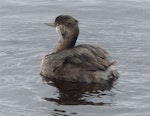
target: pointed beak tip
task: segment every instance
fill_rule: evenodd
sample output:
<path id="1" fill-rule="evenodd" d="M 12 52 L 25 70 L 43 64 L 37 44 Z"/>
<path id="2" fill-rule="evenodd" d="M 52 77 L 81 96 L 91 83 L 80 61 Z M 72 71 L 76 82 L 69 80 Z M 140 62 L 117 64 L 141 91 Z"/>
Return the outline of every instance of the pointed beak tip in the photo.
<path id="1" fill-rule="evenodd" d="M 48 26 L 55 27 L 55 24 L 53 23 L 43 23 Z"/>

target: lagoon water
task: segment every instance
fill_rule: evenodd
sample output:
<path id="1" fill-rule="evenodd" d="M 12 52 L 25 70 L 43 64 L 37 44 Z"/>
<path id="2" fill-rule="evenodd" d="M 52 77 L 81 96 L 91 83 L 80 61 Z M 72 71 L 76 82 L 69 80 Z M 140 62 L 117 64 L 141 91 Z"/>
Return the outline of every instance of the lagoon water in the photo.
<path id="1" fill-rule="evenodd" d="M 150 37 L 150 0 L 77 0 L 29 0 L 1 0 L 0 3 L 0 116 L 105 116 L 150 116 Z M 71 96 L 72 94 L 64 93 L 58 89 L 58 87 L 52 84 L 48 84 L 42 80 L 41 76 L 39 75 L 41 58 L 45 55 L 51 52 L 59 40 L 54 28 L 47 27 L 42 23 L 53 21 L 59 14 L 66 14 L 74 16 L 75 18 L 79 20 L 80 34 L 77 44 L 87 43 L 103 47 L 110 53 L 114 60 L 117 60 L 118 68 L 120 75 L 120 77 L 111 88 L 104 90 L 97 90 L 94 92 L 82 92 L 75 98 L 76 93 Z M 66 83 L 67 87 L 71 87 Z M 66 94 L 70 96 L 65 96 Z"/>

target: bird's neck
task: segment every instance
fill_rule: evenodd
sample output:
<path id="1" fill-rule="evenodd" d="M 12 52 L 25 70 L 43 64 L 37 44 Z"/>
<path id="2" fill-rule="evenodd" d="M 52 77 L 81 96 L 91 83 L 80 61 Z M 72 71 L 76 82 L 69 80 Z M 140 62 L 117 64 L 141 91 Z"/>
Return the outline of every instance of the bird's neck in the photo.
<path id="1" fill-rule="evenodd" d="M 63 38 L 63 36 L 59 41 L 54 51 L 56 53 L 57 53 L 66 49 L 73 48 L 75 45 L 77 38 L 77 36 L 72 36 L 74 35 L 67 37 Z"/>
<path id="2" fill-rule="evenodd" d="M 65 28 L 67 29 L 62 29 L 65 31 L 63 32 L 62 33 L 61 28 L 60 30 L 61 38 L 58 43 L 54 52 L 55 53 L 57 53 L 66 49 L 73 48 L 75 45 L 79 32 L 78 26 L 75 28 L 69 29 Z"/>

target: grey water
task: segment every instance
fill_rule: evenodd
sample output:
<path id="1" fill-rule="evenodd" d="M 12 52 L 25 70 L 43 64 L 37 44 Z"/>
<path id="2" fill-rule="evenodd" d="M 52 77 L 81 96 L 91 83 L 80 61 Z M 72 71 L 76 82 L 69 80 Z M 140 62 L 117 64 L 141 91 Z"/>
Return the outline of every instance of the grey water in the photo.
<path id="1" fill-rule="evenodd" d="M 150 39 L 150 0 L 73 0 L 4 0 L 0 2 L 0 116 L 105 116 L 150 116 Z M 63 99 L 62 91 L 52 84 L 48 84 L 42 80 L 41 76 L 39 75 L 41 58 L 45 55 L 52 52 L 60 37 L 56 33 L 54 28 L 46 27 L 44 23 L 49 22 L 53 22 L 56 16 L 62 14 L 70 15 L 79 20 L 80 31 L 80 35 L 76 44 L 82 44 L 86 43 L 99 46 L 107 50 L 111 55 L 114 60 L 116 60 L 120 77 L 110 89 L 103 90 L 96 90 L 96 92 L 82 92 L 72 104 L 61 102 L 60 99 Z M 70 96 L 64 98 L 67 103 L 70 99 Z M 69 88 L 69 84 L 65 86 Z"/>

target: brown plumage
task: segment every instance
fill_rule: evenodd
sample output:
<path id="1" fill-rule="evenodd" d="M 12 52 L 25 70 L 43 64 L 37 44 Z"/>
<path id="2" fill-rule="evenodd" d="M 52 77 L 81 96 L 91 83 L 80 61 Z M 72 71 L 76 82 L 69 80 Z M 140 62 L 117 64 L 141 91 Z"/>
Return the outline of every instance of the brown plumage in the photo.
<path id="1" fill-rule="evenodd" d="M 78 21 L 72 17 L 67 15 L 61 15 L 56 18 L 54 23 L 52 24 L 47 24 L 56 27 L 56 31 L 60 34 L 61 38 L 54 52 L 45 56 L 42 58 L 41 69 L 41 75 L 42 75 L 48 78 L 54 79 L 58 79 L 68 81 L 77 82 L 96 83 L 100 83 L 103 81 L 112 79 L 113 80 L 117 79 L 118 77 L 118 73 L 115 67 L 115 66 L 114 62 L 112 62 L 110 57 L 106 51 L 101 48 L 90 45 L 82 45 L 74 46 L 76 42 L 79 32 Z"/>

